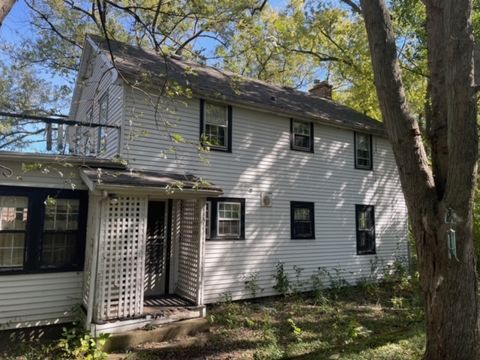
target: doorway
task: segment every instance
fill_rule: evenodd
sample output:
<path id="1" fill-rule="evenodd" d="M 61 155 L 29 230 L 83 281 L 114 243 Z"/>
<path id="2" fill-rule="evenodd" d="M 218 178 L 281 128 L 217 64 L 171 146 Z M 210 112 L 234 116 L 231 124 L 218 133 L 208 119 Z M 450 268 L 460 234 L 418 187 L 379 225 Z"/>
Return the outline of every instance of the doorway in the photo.
<path id="1" fill-rule="evenodd" d="M 147 230 L 145 261 L 144 296 L 151 297 L 168 294 L 168 283 L 170 256 L 168 249 L 167 225 L 166 220 L 167 216 L 166 211 L 166 201 L 150 201 L 148 205 Z"/>

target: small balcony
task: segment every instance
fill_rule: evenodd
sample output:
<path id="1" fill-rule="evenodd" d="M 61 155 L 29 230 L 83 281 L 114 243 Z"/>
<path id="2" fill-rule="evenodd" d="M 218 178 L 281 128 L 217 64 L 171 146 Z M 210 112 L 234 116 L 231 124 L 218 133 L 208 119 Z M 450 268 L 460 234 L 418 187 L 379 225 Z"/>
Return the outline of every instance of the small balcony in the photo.
<path id="1" fill-rule="evenodd" d="M 115 158 L 119 154 L 120 126 L 104 124 L 82 122 L 71 120 L 64 116 L 40 116 L 0 112 L 0 152 L 6 152 L 43 154 L 58 155 L 86 156 L 107 159 Z"/>

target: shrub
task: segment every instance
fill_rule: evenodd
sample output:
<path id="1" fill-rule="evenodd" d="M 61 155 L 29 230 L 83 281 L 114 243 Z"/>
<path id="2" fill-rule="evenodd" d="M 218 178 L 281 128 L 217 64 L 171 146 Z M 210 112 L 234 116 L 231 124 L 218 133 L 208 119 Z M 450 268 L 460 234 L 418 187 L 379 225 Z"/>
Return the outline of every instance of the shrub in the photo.
<path id="1" fill-rule="evenodd" d="M 273 287 L 276 291 L 285 296 L 289 295 L 290 289 L 290 282 L 288 278 L 288 274 L 286 273 L 284 269 L 284 265 L 282 262 L 278 262 L 275 267 L 276 268 L 276 272 L 273 276 L 275 280 L 275 283 Z"/>
<path id="2" fill-rule="evenodd" d="M 74 327 L 69 329 L 65 328 L 63 330 L 62 337 L 57 344 L 58 354 L 57 359 L 82 360 L 102 360 L 107 358 L 107 354 L 102 349 L 106 342 L 110 334 L 103 334 L 98 337 L 94 337 L 87 331 L 80 327 Z"/>
<path id="3" fill-rule="evenodd" d="M 245 284 L 245 289 L 249 291 L 251 296 L 255 298 L 259 291 L 263 292 L 261 291 L 265 290 L 259 286 L 258 281 L 258 273 L 256 272 L 252 272 L 246 277 Z"/>

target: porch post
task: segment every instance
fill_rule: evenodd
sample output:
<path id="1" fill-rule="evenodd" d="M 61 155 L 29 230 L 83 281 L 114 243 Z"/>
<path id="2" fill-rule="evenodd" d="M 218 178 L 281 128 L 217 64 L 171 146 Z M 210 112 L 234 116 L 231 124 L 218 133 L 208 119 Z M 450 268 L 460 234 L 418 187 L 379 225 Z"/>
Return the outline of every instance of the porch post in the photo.
<path id="1" fill-rule="evenodd" d="M 197 305 L 203 305 L 204 279 L 204 271 L 205 249 L 205 241 L 206 201 L 204 198 L 196 200 L 196 217 L 198 220 L 197 228 L 198 230 L 198 258 L 197 281 Z"/>

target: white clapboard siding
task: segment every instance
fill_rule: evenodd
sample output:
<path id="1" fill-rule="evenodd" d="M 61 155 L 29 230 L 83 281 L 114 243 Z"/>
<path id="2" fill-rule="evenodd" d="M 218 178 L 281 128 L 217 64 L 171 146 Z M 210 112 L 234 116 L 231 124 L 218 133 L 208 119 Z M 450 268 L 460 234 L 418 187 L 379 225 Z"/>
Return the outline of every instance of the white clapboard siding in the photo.
<path id="1" fill-rule="evenodd" d="M 173 145 L 163 123 L 167 121 L 174 125 L 169 131 L 179 133 L 189 142 L 197 143 L 199 138 L 199 99 L 169 102 L 169 110 L 156 115 L 151 100 L 139 93 L 126 88 L 124 154 L 133 168 L 168 171 L 180 173 L 186 172 L 201 176 L 223 188 L 226 196 L 246 198 L 245 241 L 214 241 L 206 243 L 204 302 L 213 302 L 229 291 L 235 300 L 251 296 L 245 288 L 245 280 L 252 273 L 258 273 L 258 282 L 265 290 L 258 295 L 271 295 L 275 264 L 282 260 L 293 281 L 294 276 L 293 265 L 304 268 L 300 280 L 308 280 L 318 267 L 325 267 L 334 275 L 336 268 L 346 280 L 353 281 L 371 275 L 371 268 L 381 267 L 407 255 L 407 213 L 391 147 L 385 138 L 373 136 L 374 172 L 354 169 L 354 132 L 315 123 L 315 150 L 313 154 L 290 150 L 290 119 L 284 116 L 268 114 L 245 108 L 233 107 L 233 128 L 232 153 L 210 151 L 206 156 L 210 164 L 202 162 L 194 146 L 189 144 L 175 144 L 176 153 L 167 153 Z M 356 256 L 355 204 L 375 205 L 377 255 Z M 316 240 L 290 240 L 290 201 L 315 201 Z M 260 194 L 263 190 L 273 192 L 273 207 L 260 208 Z"/>
<path id="2" fill-rule="evenodd" d="M 23 164 L 19 162 L 1 161 L 1 166 L 10 170 L 2 170 L 0 186 L 14 186 L 37 187 L 49 188 L 70 189 L 74 188 L 84 190 L 86 187 L 81 180 L 78 173 L 78 168 L 69 164 L 62 164 L 62 162 L 53 160 L 50 162 L 42 162 L 42 170 L 31 170 L 40 163 L 33 159 L 24 158 Z"/>
<path id="3" fill-rule="evenodd" d="M 66 322 L 74 320 L 78 315 L 79 305 L 81 301 L 82 281 L 82 272 L 66 272 L 62 273 L 27 274 L 23 275 L 0 275 L 0 330 L 8 329 L 39 326 Z"/>
<path id="4" fill-rule="evenodd" d="M 89 122 L 87 114 L 92 108 L 92 123 L 99 123 L 99 101 L 104 95 L 108 94 L 108 114 L 107 125 L 120 125 L 122 121 L 123 86 L 118 78 L 116 70 L 114 70 L 106 57 L 99 54 L 88 45 L 88 53 L 90 55 L 85 57 L 85 63 L 82 68 L 82 72 L 77 81 L 77 90 L 79 93 L 78 99 L 71 106 L 77 106 L 74 120 L 84 122 Z M 100 158 L 111 158 L 118 154 L 120 137 L 119 130 L 115 129 L 107 129 L 107 148 L 106 152 L 99 155 Z M 98 140 L 98 128 L 89 129 L 82 126 L 81 133 L 88 134 L 89 139 L 95 148 Z M 81 144 L 86 139 L 82 139 Z"/>

